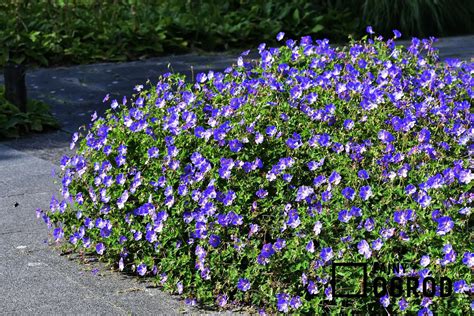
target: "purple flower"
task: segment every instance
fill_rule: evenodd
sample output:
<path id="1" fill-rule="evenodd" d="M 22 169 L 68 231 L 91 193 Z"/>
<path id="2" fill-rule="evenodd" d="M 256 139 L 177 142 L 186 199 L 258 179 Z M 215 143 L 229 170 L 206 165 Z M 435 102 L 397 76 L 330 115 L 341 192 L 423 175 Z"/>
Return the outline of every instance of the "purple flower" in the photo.
<path id="1" fill-rule="evenodd" d="M 395 139 L 391 133 L 385 130 L 381 130 L 378 134 L 378 138 L 384 143 L 386 143 L 386 144 L 394 141 Z"/>
<path id="2" fill-rule="evenodd" d="M 465 252 L 463 256 L 462 263 L 466 265 L 469 269 L 470 268 L 474 267 L 474 253 L 469 252 Z"/>
<path id="3" fill-rule="evenodd" d="M 284 32 L 279 32 L 276 37 L 277 41 L 280 41 L 284 38 L 285 34 Z"/>
<path id="4" fill-rule="evenodd" d="M 405 298 L 403 298 L 399 300 L 398 304 L 401 311 L 404 311 L 409 305 Z"/>
<path id="5" fill-rule="evenodd" d="M 430 132 L 427 128 L 423 128 L 419 133 L 418 136 L 418 141 L 422 143 L 426 143 L 429 142 L 431 136 Z"/>
<path id="6" fill-rule="evenodd" d="M 319 291 L 317 286 L 315 282 L 313 281 L 309 281 L 308 284 L 307 289 L 310 294 L 314 295 L 318 293 Z"/>
<path id="7" fill-rule="evenodd" d="M 321 254 L 320 254 L 323 261 L 326 262 L 332 259 L 333 257 L 333 251 L 331 247 L 326 247 L 321 250 Z"/>
<path id="8" fill-rule="evenodd" d="M 101 237 L 104 238 L 108 238 L 111 234 L 112 233 L 111 226 L 109 227 L 111 228 L 107 227 L 103 227 L 100 232 Z"/>
<path id="9" fill-rule="evenodd" d="M 249 238 L 253 235 L 258 232 L 260 228 L 258 224 L 250 224 L 249 227 L 250 227 L 248 235 Z"/>
<path id="10" fill-rule="evenodd" d="M 140 216 L 144 216 L 153 214 L 155 212 L 155 208 L 153 204 L 151 203 L 146 203 L 134 210 L 134 215 Z"/>
<path id="11" fill-rule="evenodd" d="M 379 232 L 381 236 L 385 239 L 388 239 L 392 237 L 395 231 L 395 228 L 381 228 Z"/>
<path id="12" fill-rule="evenodd" d="M 278 238 L 276 242 L 275 242 L 273 246 L 275 250 L 279 252 L 280 251 L 286 246 L 286 241 L 283 239 Z"/>
<path id="13" fill-rule="evenodd" d="M 313 231 L 316 236 L 318 236 L 321 232 L 322 227 L 323 229 L 323 223 L 322 225 L 320 221 L 318 221 L 314 224 L 313 228 Z"/>
<path id="14" fill-rule="evenodd" d="M 332 300 L 333 296 L 332 298 L 332 287 L 330 286 L 328 286 L 325 290 L 324 292 L 327 299 L 328 300 Z"/>
<path id="15" fill-rule="evenodd" d="M 373 196 L 373 193 L 370 186 L 368 185 L 360 188 L 360 190 L 359 194 L 362 200 L 365 201 L 369 199 L 369 198 Z"/>
<path id="16" fill-rule="evenodd" d="M 428 207 L 431 203 L 431 198 L 426 192 L 421 190 L 416 194 L 415 199 L 418 204 L 424 208 Z"/>
<path id="17" fill-rule="evenodd" d="M 344 128 L 347 130 L 351 130 L 354 126 L 354 121 L 349 119 L 346 119 L 343 124 Z"/>
<path id="18" fill-rule="evenodd" d="M 406 186 L 405 189 L 405 193 L 408 195 L 410 195 L 416 192 L 416 190 L 417 190 L 415 186 L 411 184 L 410 184 Z"/>
<path id="19" fill-rule="evenodd" d="M 197 300 L 194 298 L 186 298 L 185 301 L 186 304 L 190 306 L 194 306 L 197 305 Z"/>
<path id="20" fill-rule="evenodd" d="M 159 152 L 158 148 L 154 147 L 151 147 L 148 151 L 148 157 L 151 158 L 158 158 Z"/>
<path id="21" fill-rule="evenodd" d="M 178 281 L 176 285 L 177 287 L 177 291 L 179 295 L 181 295 L 183 291 L 183 283 L 182 281 Z"/>
<path id="22" fill-rule="evenodd" d="M 306 186 L 302 186 L 298 188 L 296 200 L 294 201 L 298 202 L 305 199 L 314 193 L 314 189 L 311 187 Z"/>
<path id="23" fill-rule="evenodd" d="M 123 257 L 121 257 L 118 264 L 119 270 L 122 271 L 124 270 L 124 262 Z"/>
<path id="24" fill-rule="evenodd" d="M 240 278 L 237 285 L 238 289 L 244 292 L 248 291 L 250 288 L 250 281 L 248 279 L 244 278 Z"/>
<path id="25" fill-rule="evenodd" d="M 308 242 L 306 246 L 306 250 L 311 253 L 314 253 L 315 251 L 314 244 L 313 240 L 312 240 Z"/>
<path id="26" fill-rule="evenodd" d="M 397 30 L 396 29 L 394 30 L 393 31 L 395 39 L 400 38 L 401 37 L 401 33 Z"/>
<path id="27" fill-rule="evenodd" d="M 111 107 L 112 109 L 116 109 L 119 105 L 118 101 L 115 99 L 111 102 Z"/>
<path id="28" fill-rule="evenodd" d="M 269 64 L 273 61 L 273 57 L 271 53 L 270 52 L 266 50 L 262 50 L 261 53 L 260 53 L 263 65 L 264 66 L 266 65 L 264 64 Z"/>
<path id="29" fill-rule="evenodd" d="M 355 196 L 355 192 L 353 188 L 349 187 L 347 187 L 342 190 L 342 194 L 345 198 L 349 200 L 353 200 Z"/>
<path id="30" fill-rule="evenodd" d="M 320 175 L 316 177 L 313 180 L 313 186 L 318 187 L 325 182 L 326 182 L 326 177 L 324 175 Z"/>
<path id="31" fill-rule="evenodd" d="M 104 252 L 106 248 L 103 243 L 98 243 L 96 246 L 96 252 L 100 255 L 102 255 Z"/>
<path id="32" fill-rule="evenodd" d="M 380 302 L 384 308 L 387 308 L 390 303 L 390 300 L 388 295 L 385 295 L 380 298 Z"/>
<path id="33" fill-rule="evenodd" d="M 135 232 L 134 233 L 134 240 L 137 241 L 141 240 L 142 239 L 142 235 L 143 235 L 141 231 L 137 231 Z"/>
<path id="34" fill-rule="evenodd" d="M 369 179 L 369 175 L 367 171 L 363 169 L 362 169 L 358 171 L 358 176 L 360 179 L 364 179 L 365 180 Z"/>
<path id="35" fill-rule="evenodd" d="M 229 190 L 223 200 L 224 201 L 222 201 L 225 206 L 230 206 L 233 202 L 236 197 L 235 191 Z"/>
<path id="36" fill-rule="evenodd" d="M 311 161 L 307 163 L 308 169 L 311 171 L 315 171 L 319 166 L 317 162 L 315 161 Z"/>
<path id="37" fill-rule="evenodd" d="M 256 192 L 257 197 L 261 198 L 261 199 L 265 198 L 268 194 L 268 192 L 262 188 L 260 189 Z"/>
<path id="38" fill-rule="evenodd" d="M 379 238 L 377 239 L 372 242 L 372 246 L 373 250 L 377 251 L 381 249 L 383 245 L 383 243 L 381 239 Z"/>
<path id="39" fill-rule="evenodd" d="M 301 136 L 297 133 L 293 133 L 293 136 L 286 141 L 287 146 L 294 150 L 302 146 L 303 144 L 301 140 Z"/>
<path id="40" fill-rule="evenodd" d="M 373 33 L 374 35 L 374 32 L 372 28 L 372 26 L 368 26 L 367 25 L 366 30 L 367 33 L 372 35 Z"/>
<path id="41" fill-rule="evenodd" d="M 444 216 L 439 218 L 438 218 L 434 221 L 436 221 L 438 225 L 437 230 L 437 234 L 440 235 L 445 235 L 453 229 L 454 225 L 454 223 L 450 216 Z"/>
<path id="42" fill-rule="evenodd" d="M 229 141 L 229 147 L 232 152 L 238 152 L 242 149 L 243 145 L 242 144 L 238 139 L 234 139 L 234 140 Z"/>
<path id="43" fill-rule="evenodd" d="M 272 137 L 276 134 L 277 130 L 275 126 L 268 126 L 266 129 L 266 134 L 271 137 Z"/>
<path id="44" fill-rule="evenodd" d="M 226 305 L 228 300 L 228 296 L 224 294 L 219 294 L 216 299 L 216 304 L 221 307 L 227 306 Z"/>
<path id="45" fill-rule="evenodd" d="M 332 192 L 328 190 L 321 193 L 321 198 L 323 202 L 325 202 L 329 201 L 332 197 Z"/>
<path id="46" fill-rule="evenodd" d="M 420 261 L 420 265 L 424 267 L 428 266 L 430 263 L 430 257 L 428 255 L 424 255 L 424 257 L 423 255 Z"/>
<path id="47" fill-rule="evenodd" d="M 414 213 L 413 211 L 409 209 L 409 210 L 394 211 L 394 221 L 400 225 L 403 226 L 405 226 L 408 221 L 412 221 L 414 218 Z"/>
<path id="48" fill-rule="evenodd" d="M 301 300 L 299 296 L 296 296 L 292 298 L 290 302 L 290 306 L 294 309 L 297 309 L 302 306 L 302 304 Z"/>
<path id="49" fill-rule="evenodd" d="M 341 180 L 342 179 L 339 173 L 335 171 L 333 171 L 330 176 L 329 178 L 329 182 L 335 185 L 339 184 L 339 183 Z"/>
<path id="50" fill-rule="evenodd" d="M 425 307 L 419 310 L 417 315 L 420 316 L 432 316 L 433 314 L 431 310 L 429 308 Z"/>
<path id="51" fill-rule="evenodd" d="M 441 259 L 441 265 L 444 266 L 449 263 L 451 263 L 455 261 L 456 257 L 456 253 L 453 249 L 452 245 L 450 244 L 444 245 L 443 252 L 445 255 L 443 259 L 442 261 Z"/>
<path id="52" fill-rule="evenodd" d="M 220 237 L 216 235 L 212 234 L 213 235 L 210 235 L 209 239 L 209 243 L 212 247 L 216 248 L 220 245 L 221 241 Z"/>
<path id="53" fill-rule="evenodd" d="M 59 228 L 55 228 L 53 234 L 55 242 L 56 241 L 57 241 L 63 238 L 64 236 L 64 232 L 61 227 L 57 227 Z"/>
<path id="54" fill-rule="evenodd" d="M 359 254 L 362 254 L 367 259 L 371 257 L 372 253 L 372 252 L 370 249 L 370 247 L 366 240 L 363 240 L 359 242 L 357 246 Z"/>
<path id="55" fill-rule="evenodd" d="M 318 144 L 319 142 L 320 146 L 326 147 L 330 145 L 330 135 L 326 134 L 321 134 L 318 139 Z"/>
<path id="56" fill-rule="evenodd" d="M 137 269 L 137 273 L 141 276 L 144 276 L 145 275 L 147 271 L 147 267 L 146 265 L 142 263 L 143 264 L 138 265 Z"/>
<path id="57" fill-rule="evenodd" d="M 207 75 L 204 73 L 199 73 L 198 75 L 197 73 L 196 80 L 196 81 L 200 83 L 204 83 L 207 79 Z"/>
<path id="58" fill-rule="evenodd" d="M 155 231 L 153 230 L 147 230 L 146 235 L 146 240 L 151 243 L 153 243 L 157 241 L 157 236 Z"/>
<path id="59" fill-rule="evenodd" d="M 273 248 L 271 243 L 267 243 L 262 247 L 261 254 L 264 258 L 270 258 L 275 252 Z"/>
<path id="60" fill-rule="evenodd" d="M 344 223 L 348 223 L 351 218 L 350 211 L 346 210 L 341 210 L 338 214 L 338 220 Z"/>
<path id="61" fill-rule="evenodd" d="M 120 198 L 117 199 L 117 205 L 119 209 L 120 209 L 124 208 L 125 204 L 126 201 L 127 203 L 128 197 L 128 192 L 129 191 L 125 190 L 120 197 Z"/>
<path id="62" fill-rule="evenodd" d="M 280 293 L 276 295 L 277 297 L 277 307 L 280 312 L 288 313 L 289 307 L 289 302 L 290 298 L 288 294 L 284 293 Z"/>
<path id="63" fill-rule="evenodd" d="M 454 292 L 457 293 L 468 293 L 470 292 L 470 288 L 468 284 L 467 284 L 465 280 L 457 280 L 459 281 L 455 281 L 453 285 L 454 285 Z"/>

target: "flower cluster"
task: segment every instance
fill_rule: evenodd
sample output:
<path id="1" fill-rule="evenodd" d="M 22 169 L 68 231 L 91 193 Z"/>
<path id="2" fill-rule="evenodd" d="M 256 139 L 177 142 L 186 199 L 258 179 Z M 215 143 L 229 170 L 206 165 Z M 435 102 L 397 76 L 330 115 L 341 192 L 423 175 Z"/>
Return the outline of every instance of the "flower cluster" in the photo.
<path id="1" fill-rule="evenodd" d="M 137 85 L 135 97 L 112 101 L 105 117 L 94 116 L 90 130 L 84 135 L 76 133 L 70 146 L 78 149 L 74 156 L 62 158 L 61 199 L 52 198 L 49 210 L 36 210 L 53 232 L 54 239 L 67 247 L 96 254 L 119 267 L 143 277 L 154 276 L 165 289 L 185 296 L 190 304 L 214 304 L 222 308 L 238 304 L 250 304 L 262 312 L 341 313 L 347 310 L 345 302 L 333 295 L 331 268 L 332 262 L 403 263 L 407 268 L 399 276 L 417 276 L 421 282 L 428 276 L 445 276 L 453 279 L 455 296 L 448 305 L 438 293 L 433 297 L 422 297 L 422 286 L 417 287 L 418 296 L 391 297 L 388 293 L 380 298 L 368 297 L 348 305 L 359 311 L 374 311 L 374 304 L 390 313 L 408 311 L 422 314 L 469 311 L 474 255 L 472 247 L 472 193 L 474 137 L 470 108 L 474 94 L 474 64 L 455 60 L 439 61 L 431 39 L 413 39 L 408 49 L 395 45 L 394 38 L 386 40 L 369 30 L 369 37 L 342 48 L 332 48 L 327 41 L 303 37 L 299 42 L 289 39 L 279 48 L 259 45 L 260 61 L 248 60 L 245 51 L 235 64 L 224 71 L 197 74 L 195 83 L 187 84 L 181 75 L 166 74 L 147 89 Z"/>

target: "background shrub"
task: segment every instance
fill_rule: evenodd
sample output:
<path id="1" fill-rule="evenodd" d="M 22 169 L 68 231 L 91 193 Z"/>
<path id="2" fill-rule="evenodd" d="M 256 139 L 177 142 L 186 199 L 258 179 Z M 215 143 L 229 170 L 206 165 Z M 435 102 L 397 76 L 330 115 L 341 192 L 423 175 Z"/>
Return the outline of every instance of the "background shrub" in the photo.
<path id="1" fill-rule="evenodd" d="M 28 100 L 27 105 L 27 113 L 22 112 L 14 105 L 4 98 L 4 86 L 0 86 L 0 139 L 7 138 L 17 137 L 24 133 L 33 132 L 41 132 L 59 128 L 59 125 L 55 118 L 51 116 L 49 106 L 43 102 L 36 100 Z"/>
<path id="2" fill-rule="evenodd" d="M 265 0 L 169 0 L 163 1 L 141 0 L 53 0 L 47 1 L 5 0 L 0 3 L 0 40 L 3 44 L 0 53 L 0 64 L 4 64 L 9 57 L 17 63 L 23 62 L 43 66 L 59 64 L 86 63 L 101 61 L 121 61 L 165 54 L 186 52 L 192 50 L 220 50 L 236 48 L 241 49 L 253 47 L 262 42 L 274 43 L 274 35 L 281 29 L 294 38 L 306 35 L 317 35 L 321 38 L 326 37 L 333 41 L 346 42 L 348 34 L 357 38 L 362 36 L 366 25 L 372 25 L 376 31 L 385 36 L 391 36 L 391 30 L 397 28 L 409 38 L 413 36 L 440 36 L 473 33 L 474 2 L 467 0 L 415 0 L 411 1 L 371 0 L 345 1 Z"/>
<path id="3" fill-rule="evenodd" d="M 93 117 L 92 130 L 74 134 L 71 146 L 78 146 L 76 155 L 61 159 L 62 198 L 52 198 L 49 210 L 36 210 L 52 230 L 54 239 L 68 248 L 98 255 L 120 269 L 151 277 L 168 291 L 184 295 L 189 302 L 223 307 L 245 304 L 271 312 L 312 313 L 371 313 L 411 311 L 450 313 L 468 312 L 473 263 L 472 242 L 472 144 L 473 130 L 470 109 L 472 102 L 473 64 L 452 60 L 438 64 L 432 40 L 414 40 L 407 50 L 373 35 L 343 48 L 332 49 L 326 41 L 304 37 L 298 42 L 288 39 L 280 49 L 259 45 L 260 60 L 254 64 L 245 59 L 245 51 L 235 65 L 222 72 L 199 73 L 194 84 L 186 84 L 183 76 L 168 73 L 159 78 L 158 83 L 135 87 L 136 93 L 132 99 L 109 100 L 111 107 L 104 118 Z M 447 276 L 453 280 L 456 293 L 449 298 L 391 297 L 356 299 L 332 299 L 331 264 L 335 262 L 368 262 L 370 276 L 374 262 L 403 264 L 402 276 Z M 344 271 L 342 275 L 356 293 L 362 285 Z M 394 273 L 387 271 L 376 274 L 389 278 Z"/>

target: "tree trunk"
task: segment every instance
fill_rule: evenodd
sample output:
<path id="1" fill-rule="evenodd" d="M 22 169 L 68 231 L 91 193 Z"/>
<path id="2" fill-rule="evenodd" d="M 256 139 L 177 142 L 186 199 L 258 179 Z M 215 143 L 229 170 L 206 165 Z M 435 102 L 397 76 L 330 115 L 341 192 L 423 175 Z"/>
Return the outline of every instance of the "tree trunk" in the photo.
<path id="1" fill-rule="evenodd" d="M 9 62 L 4 66 L 5 92 L 5 98 L 19 108 L 23 112 L 27 113 L 27 94 L 25 78 L 25 74 L 26 70 L 24 65 L 20 65 Z"/>

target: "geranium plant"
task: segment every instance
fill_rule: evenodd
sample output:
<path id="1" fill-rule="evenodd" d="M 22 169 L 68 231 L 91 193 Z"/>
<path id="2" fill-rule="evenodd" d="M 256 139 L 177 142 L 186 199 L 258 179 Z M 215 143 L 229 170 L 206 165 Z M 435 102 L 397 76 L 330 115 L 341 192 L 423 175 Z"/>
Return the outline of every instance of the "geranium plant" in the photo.
<path id="1" fill-rule="evenodd" d="M 251 306 L 263 313 L 384 313 L 417 312 L 421 314 L 470 312 L 471 308 L 472 272 L 474 264 L 472 219 L 473 135 L 471 106 L 473 95 L 473 64 L 456 60 L 439 61 L 431 39 L 413 39 L 408 49 L 394 44 L 400 33 L 386 41 L 367 27 L 369 35 L 342 48 L 332 48 L 327 41 L 303 37 L 299 42 L 289 39 L 279 48 L 259 46 L 260 60 L 248 60 L 244 51 L 235 64 L 222 72 L 199 73 L 194 84 L 187 84 L 183 75 L 166 73 L 148 87 L 136 86 L 134 97 L 111 101 L 105 117 L 93 116 L 90 131 L 74 133 L 71 148 L 77 147 L 76 155 L 61 159 L 62 198 L 52 197 L 50 210 L 36 210 L 51 229 L 54 240 L 69 248 L 95 254 L 122 270 L 131 271 L 142 277 L 151 276 L 166 290 L 183 295 L 188 302 L 223 308 L 239 305 Z M 340 298 L 333 287 L 332 264 L 340 262 L 367 263 L 369 277 L 415 277 L 417 281 L 413 295 L 392 295 L 392 287 L 377 297 L 370 291 L 365 298 Z M 423 282 L 427 277 L 450 278 L 454 292 L 447 297 L 440 296 L 440 286 L 430 282 L 433 297 L 423 297 Z M 357 294 L 364 287 L 361 282 L 353 282 L 352 271 L 342 271 L 336 275 Z M 375 263 L 400 266 L 396 271 L 374 271 Z M 282 42 L 285 34 L 279 33 L 276 38 Z"/>

